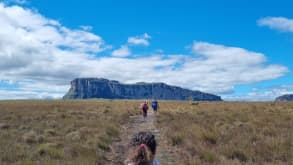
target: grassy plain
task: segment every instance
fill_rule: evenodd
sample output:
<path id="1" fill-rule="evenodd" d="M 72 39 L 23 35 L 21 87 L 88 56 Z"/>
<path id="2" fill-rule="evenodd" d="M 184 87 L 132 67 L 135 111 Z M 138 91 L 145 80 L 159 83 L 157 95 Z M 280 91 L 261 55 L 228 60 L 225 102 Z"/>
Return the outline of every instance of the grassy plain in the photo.
<path id="1" fill-rule="evenodd" d="M 293 103 L 280 102 L 276 103 L 272 102 L 264 103 L 246 103 L 236 102 L 232 103 L 226 102 L 211 103 L 197 102 L 184 103 L 182 102 L 172 102 L 167 103 L 163 103 L 157 122 L 157 127 L 162 129 L 163 134 L 168 140 L 170 145 L 174 146 L 175 150 L 181 156 L 180 164 L 188 165 L 199 164 L 282 164 L 292 164 L 293 160 Z"/>
<path id="2" fill-rule="evenodd" d="M 104 153 L 110 150 L 111 143 L 115 140 L 119 140 L 120 128 L 127 120 L 128 116 L 137 114 L 137 104 L 131 101 L 92 100 L 87 101 L 0 101 L 0 164 L 22 164 L 26 165 L 37 164 L 74 164 L 78 165 L 87 164 L 104 164 Z"/>
<path id="3" fill-rule="evenodd" d="M 161 101 L 159 113 L 155 124 L 160 131 L 163 138 L 168 141 L 171 150 L 179 156 L 179 164 L 185 165 L 202 164 L 290 164 L 293 160 L 293 103 L 278 103 L 270 102 L 266 103 L 192 102 Z M 0 101 L 0 164 L 22 164 L 26 165 L 39 164 L 105 164 L 106 158 L 105 153 L 110 151 L 112 142 L 120 139 L 121 127 L 128 122 L 129 116 L 138 115 L 140 101 L 118 100 L 88 100 L 66 101 L 35 101 Z"/>

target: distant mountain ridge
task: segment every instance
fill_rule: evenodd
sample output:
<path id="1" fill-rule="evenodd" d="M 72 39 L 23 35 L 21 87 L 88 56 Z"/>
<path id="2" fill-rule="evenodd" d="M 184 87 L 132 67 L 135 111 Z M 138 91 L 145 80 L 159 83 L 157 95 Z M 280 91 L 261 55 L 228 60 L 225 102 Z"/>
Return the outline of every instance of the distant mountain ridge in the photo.
<path id="1" fill-rule="evenodd" d="M 293 101 L 293 94 L 285 94 L 287 95 L 283 95 L 276 98 L 275 101 Z"/>
<path id="2" fill-rule="evenodd" d="M 168 85 L 164 83 L 149 83 L 141 82 L 133 84 L 123 84 L 117 81 L 100 78 L 78 78 L 71 81 L 71 86 L 69 90 L 63 99 L 89 99 L 94 98 L 117 99 L 149 99 L 154 98 L 162 100 L 189 100 L 191 99 L 195 101 L 222 101 L 221 97 L 211 94 L 185 89 L 175 86 Z"/>

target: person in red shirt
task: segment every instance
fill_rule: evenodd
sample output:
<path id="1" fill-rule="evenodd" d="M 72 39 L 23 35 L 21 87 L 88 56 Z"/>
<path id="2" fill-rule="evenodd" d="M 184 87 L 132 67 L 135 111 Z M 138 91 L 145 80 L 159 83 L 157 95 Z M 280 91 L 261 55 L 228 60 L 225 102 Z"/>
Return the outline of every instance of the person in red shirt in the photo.
<path id="1" fill-rule="evenodd" d="M 141 108 L 144 119 L 147 117 L 148 105 L 147 101 L 145 101 L 141 104 Z"/>

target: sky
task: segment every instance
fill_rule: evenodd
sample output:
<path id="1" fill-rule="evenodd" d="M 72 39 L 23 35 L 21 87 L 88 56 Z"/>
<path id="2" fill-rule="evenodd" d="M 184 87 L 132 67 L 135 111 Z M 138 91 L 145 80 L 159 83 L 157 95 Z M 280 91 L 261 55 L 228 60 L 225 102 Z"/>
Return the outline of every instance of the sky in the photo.
<path id="1" fill-rule="evenodd" d="M 220 95 L 226 101 L 273 101 L 277 96 L 293 93 L 293 11 L 293 2 L 289 0 L 268 1 L 238 0 L 172 0 L 168 1 L 158 0 L 101 0 L 97 1 L 89 0 L 74 0 L 70 1 L 50 0 L 0 0 L 0 99 L 59 99 L 70 89 L 70 81 L 75 78 L 86 77 L 106 78 L 124 83 L 147 82 L 161 82 L 186 88 Z"/>

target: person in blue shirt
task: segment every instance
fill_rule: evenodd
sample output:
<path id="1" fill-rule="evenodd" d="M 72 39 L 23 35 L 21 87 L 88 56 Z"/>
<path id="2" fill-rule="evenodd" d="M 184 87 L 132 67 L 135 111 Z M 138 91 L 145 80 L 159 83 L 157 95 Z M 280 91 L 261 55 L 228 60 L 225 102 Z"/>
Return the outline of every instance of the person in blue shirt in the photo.
<path id="1" fill-rule="evenodd" d="M 151 103 L 152 108 L 155 113 L 158 111 L 159 105 L 157 100 L 155 99 L 153 99 L 152 104 Z"/>

